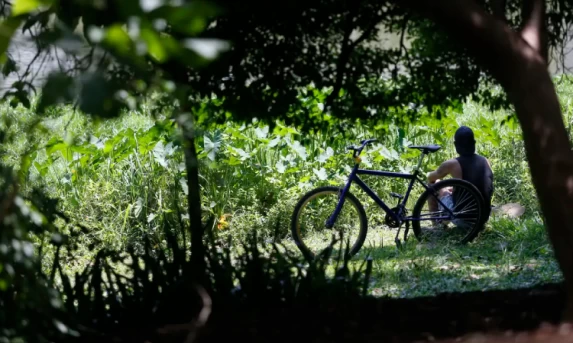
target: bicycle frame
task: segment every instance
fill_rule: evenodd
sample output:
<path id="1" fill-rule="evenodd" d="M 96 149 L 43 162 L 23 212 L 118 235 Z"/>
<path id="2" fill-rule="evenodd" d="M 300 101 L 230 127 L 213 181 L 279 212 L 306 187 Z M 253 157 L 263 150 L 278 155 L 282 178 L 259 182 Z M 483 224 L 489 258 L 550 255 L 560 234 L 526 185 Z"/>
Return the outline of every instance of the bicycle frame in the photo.
<path id="1" fill-rule="evenodd" d="M 354 156 L 357 161 L 351 172 L 347 182 L 342 190 L 340 199 L 334 212 L 326 221 L 326 228 L 332 228 L 343 206 L 345 200 L 345 196 L 354 182 L 374 200 L 378 206 L 384 210 L 390 217 L 400 224 L 406 221 L 439 220 L 439 219 L 450 220 L 453 213 L 449 208 L 442 203 L 440 199 L 437 199 L 440 205 L 449 212 L 449 216 L 428 218 L 428 219 L 405 217 L 402 216 L 402 212 L 396 213 L 389 208 L 386 204 L 358 175 L 372 175 L 382 177 L 400 178 L 410 180 L 406 193 L 399 206 L 403 209 L 408 200 L 412 189 L 417 180 L 427 191 L 430 187 L 419 177 L 419 169 L 426 154 L 422 152 L 417 166 L 413 174 L 384 171 L 380 171 L 364 169 L 360 169 L 358 156 L 362 149 L 360 149 L 357 155 Z"/>

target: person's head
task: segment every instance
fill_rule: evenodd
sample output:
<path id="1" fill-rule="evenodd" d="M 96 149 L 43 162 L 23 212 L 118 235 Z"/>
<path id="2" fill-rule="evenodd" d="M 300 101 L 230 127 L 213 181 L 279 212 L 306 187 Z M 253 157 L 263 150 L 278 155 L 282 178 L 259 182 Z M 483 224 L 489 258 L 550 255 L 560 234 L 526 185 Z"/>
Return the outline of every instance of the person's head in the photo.
<path id="1" fill-rule="evenodd" d="M 475 154 L 475 140 L 473 131 L 469 127 L 465 126 L 461 126 L 455 133 L 454 138 L 454 143 L 457 153 L 462 156 L 471 155 Z"/>

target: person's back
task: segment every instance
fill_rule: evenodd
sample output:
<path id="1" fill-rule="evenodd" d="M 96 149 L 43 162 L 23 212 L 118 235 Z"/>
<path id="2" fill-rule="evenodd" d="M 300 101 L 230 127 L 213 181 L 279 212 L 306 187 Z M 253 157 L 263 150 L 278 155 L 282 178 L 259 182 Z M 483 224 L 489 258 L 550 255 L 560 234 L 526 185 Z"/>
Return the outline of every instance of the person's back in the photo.
<path id="1" fill-rule="evenodd" d="M 472 183 L 479 190 L 483 197 L 485 202 L 487 215 L 485 217 L 489 217 L 491 206 L 491 201 L 493 194 L 493 173 L 486 158 L 477 154 L 471 155 L 462 155 L 456 158 L 461 168 L 462 179 Z"/>

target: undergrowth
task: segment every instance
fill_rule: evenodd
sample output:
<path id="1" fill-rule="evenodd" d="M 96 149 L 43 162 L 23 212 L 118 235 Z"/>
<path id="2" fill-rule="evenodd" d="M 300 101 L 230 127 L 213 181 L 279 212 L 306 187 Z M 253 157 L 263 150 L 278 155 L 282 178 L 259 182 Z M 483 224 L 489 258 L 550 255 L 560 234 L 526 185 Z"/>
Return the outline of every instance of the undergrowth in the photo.
<path id="1" fill-rule="evenodd" d="M 465 247 L 419 244 L 410 239 L 404 252 L 393 248 L 393 232 L 383 226 L 383 212 L 362 194 L 357 194 L 367 209 L 375 277 L 369 292 L 382 295 L 403 296 L 425 295 L 438 291 L 452 291 L 516 286 L 559 279 L 539 217 L 537 200 L 531 183 L 520 131 L 509 111 L 490 112 L 478 103 L 467 101 L 463 113 L 449 113 L 439 120 L 427 117 L 421 122 L 405 127 L 373 127 L 357 124 L 343 133 L 337 131 L 306 134 L 277 122 L 273 129 L 256 121 L 248 125 L 230 123 L 202 132 L 198 141 L 203 218 L 216 217 L 212 228 L 223 247 L 234 249 L 255 231 L 262 244 L 280 242 L 290 246 L 289 221 L 295 203 L 304 192 L 321 185 L 342 185 L 353 163 L 344 148 L 364 138 L 377 138 L 380 142 L 364 152 L 363 167 L 408 172 L 415 166 L 419 152 L 406 148 L 410 144 L 441 144 L 443 149 L 426 160 L 422 171 L 427 172 L 437 167 L 440 162 L 455 155 L 452 136 L 458 125 L 468 125 L 475 130 L 479 153 L 490 159 L 495 175 L 494 205 L 517 202 L 526 207 L 525 219 L 517 221 L 505 220 L 493 221 L 475 243 Z M 142 253 L 149 248 L 158 252 L 168 247 L 163 228 L 166 221 L 178 221 L 178 208 L 186 208 L 186 176 L 177 132 L 169 116 L 169 110 L 150 100 L 138 110 L 126 113 L 120 118 L 97 122 L 68 107 L 53 108 L 44 119 L 22 108 L 11 109 L 5 104 L 0 104 L 2 128 L 12 140 L 2 145 L 2 161 L 17 168 L 29 166 L 21 187 L 29 194 L 36 187 L 58 201 L 56 207 L 70 219 L 70 223 L 81 223 L 86 228 L 86 234 L 78 234 L 76 256 L 64 259 L 62 267 L 70 273 L 83 270 L 95 256 L 95 248 Z M 386 201 L 394 203 L 388 192 L 403 192 L 407 184 L 385 179 L 368 179 L 369 184 Z M 566 79 L 557 85 L 567 128 L 571 131 L 573 100 L 570 96 L 573 85 Z M 58 224 L 65 234 L 77 233 L 78 227 L 60 220 Z M 527 241 L 538 246 L 537 250 L 524 247 Z M 182 225 L 188 225 L 188 219 L 183 210 Z M 47 271 L 52 262 L 48 259 L 42 266 Z M 322 105 L 307 99 L 310 107 Z M 39 247 L 42 242 L 36 239 L 35 246 Z M 413 193 L 411 199 L 416 200 L 418 193 Z M 527 262 L 538 259 L 543 262 Z"/>

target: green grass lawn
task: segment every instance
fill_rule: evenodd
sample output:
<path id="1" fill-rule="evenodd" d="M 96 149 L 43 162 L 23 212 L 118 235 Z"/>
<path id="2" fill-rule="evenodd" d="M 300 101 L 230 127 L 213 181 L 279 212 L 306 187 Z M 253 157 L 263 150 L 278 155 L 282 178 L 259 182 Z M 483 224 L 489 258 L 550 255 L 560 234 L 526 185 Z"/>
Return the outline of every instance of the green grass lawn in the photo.
<path id="1" fill-rule="evenodd" d="M 464 245 L 436 240 L 421 243 L 411 234 L 401 250 L 397 248 L 394 242 L 395 230 L 382 227 L 376 227 L 369 230 L 366 242 L 361 250 L 353 259 L 352 265 L 358 267 L 368 256 L 373 259 L 373 270 L 370 287 L 370 293 L 375 296 L 405 297 L 428 296 L 446 292 L 457 292 L 496 289 L 521 288 L 549 282 L 560 282 L 562 277 L 541 221 L 535 218 L 521 219 L 494 218 L 489 221 L 486 230 L 471 243 Z M 288 240 L 283 243 L 290 249 L 296 249 L 293 243 Z M 334 272 L 334 262 L 330 267 L 330 272 Z"/>

